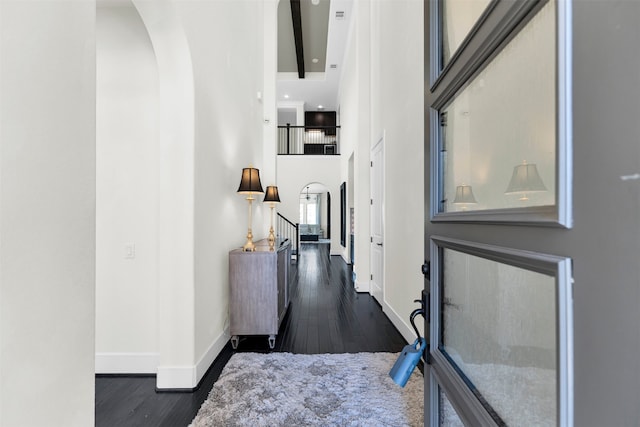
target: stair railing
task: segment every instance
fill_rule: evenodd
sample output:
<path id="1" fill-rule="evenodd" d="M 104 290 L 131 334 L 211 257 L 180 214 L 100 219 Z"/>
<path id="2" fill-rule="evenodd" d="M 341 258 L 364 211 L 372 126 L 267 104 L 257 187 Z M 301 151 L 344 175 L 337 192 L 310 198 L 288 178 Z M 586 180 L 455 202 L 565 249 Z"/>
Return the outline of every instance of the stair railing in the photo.
<path id="1" fill-rule="evenodd" d="M 277 237 L 284 239 L 289 239 L 292 245 L 292 254 L 295 254 L 297 259 L 299 252 L 299 224 L 291 221 L 281 214 L 277 213 L 276 231 Z"/>

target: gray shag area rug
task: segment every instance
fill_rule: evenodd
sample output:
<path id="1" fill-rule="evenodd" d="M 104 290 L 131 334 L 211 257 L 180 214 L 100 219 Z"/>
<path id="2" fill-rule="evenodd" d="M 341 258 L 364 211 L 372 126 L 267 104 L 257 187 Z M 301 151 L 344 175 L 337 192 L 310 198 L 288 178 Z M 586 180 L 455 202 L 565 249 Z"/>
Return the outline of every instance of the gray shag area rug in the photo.
<path id="1" fill-rule="evenodd" d="M 236 426 L 423 426 L 423 376 L 417 368 L 404 388 L 395 384 L 388 374 L 398 355 L 394 353 L 371 353 L 306 355 L 286 353 L 237 353 L 230 359 L 192 423 L 192 427 Z"/>

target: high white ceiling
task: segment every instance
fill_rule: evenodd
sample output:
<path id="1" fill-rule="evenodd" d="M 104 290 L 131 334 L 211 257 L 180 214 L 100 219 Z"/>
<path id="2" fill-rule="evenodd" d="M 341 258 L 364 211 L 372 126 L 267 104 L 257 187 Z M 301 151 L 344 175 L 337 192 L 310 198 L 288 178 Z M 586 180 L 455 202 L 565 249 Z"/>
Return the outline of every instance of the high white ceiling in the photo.
<path id="1" fill-rule="evenodd" d="M 278 106 L 281 107 L 297 103 L 304 102 L 306 111 L 336 111 L 339 85 L 344 59 L 346 46 L 352 19 L 352 0 L 318 0 L 319 5 L 313 5 L 314 0 L 301 0 L 303 38 L 306 73 L 304 79 L 298 78 L 295 47 L 293 36 L 290 0 L 279 0 L 279 41 L 277 94 Z M 320 58 L 317 64 L 306 58 L 321 56 L 322 48 L 317 45 L 322 43 L 326 39 L 326 58 Z M 325 33 L 322 25 L 304 24 L 310 20 L 319 23 L 326 19 L 326 6 L 328 2 L 328 26 Z M 286 34 L 288 29 L 289 39 L 281 40 L 280 36 Z M 320 110 L 319 105 L 325 107 Z"/>
<path id="2" fill-rule="evenodd" d="M 300 7 L 301 33 L 303 43 L 304 67 L 307 72 L 325 72 L 328 27 L 330 7 L 330 0 L 299 0 Z M 297 72 L 298 68 L 292 20 L 291 0 L 281 0 L 278 4 L 278 72 Z"/>

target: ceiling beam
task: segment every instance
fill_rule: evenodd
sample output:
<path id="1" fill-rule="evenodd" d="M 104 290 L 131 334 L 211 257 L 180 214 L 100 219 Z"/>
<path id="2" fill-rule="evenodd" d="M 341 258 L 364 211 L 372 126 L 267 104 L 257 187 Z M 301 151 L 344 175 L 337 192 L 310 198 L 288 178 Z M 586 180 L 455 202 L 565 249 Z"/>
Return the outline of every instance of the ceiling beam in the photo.
<path id="1" fill-rule="evenodd" d="M 294 37 L 296 50 L 296 54 L 298 70 L 298 74 L 299 78 L 304 79 L 305 77 L 304 56 L 303 49 L 302 28 L 301 9 L 300 0 L 290 0 L 292 17 Z"/>

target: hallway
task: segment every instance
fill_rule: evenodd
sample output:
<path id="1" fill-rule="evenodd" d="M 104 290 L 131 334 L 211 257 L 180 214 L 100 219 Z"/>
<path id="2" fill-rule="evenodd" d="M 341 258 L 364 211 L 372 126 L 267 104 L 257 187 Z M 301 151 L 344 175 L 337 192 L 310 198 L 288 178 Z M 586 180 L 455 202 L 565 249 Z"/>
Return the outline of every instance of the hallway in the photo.
<path id="1" fill-rule="evenodd" d="M 328 244 L 302 243 L 298 264 L 292 264 L 291 279 L 294 283 L 290 306 L 278 334 L 274 351 L 310 354 L 316 353 L 373 352 L 399 352 L 406 343 L 375 301 L 369 294 L 359 294 L 354 291 L 350 267 L 339 257 L 329 257 Z M 234 351 L 228 343 L 203 379 L 198 390 L 191 393 L 155 393 L 155 376 L 134 377 L 98 376 L 96 380 L 96 426 L 187 426 L 193 418 Z M 248 337 L 241 340 L 237 351 L 267 352 L 269 348 L 266 337 Z"/>

